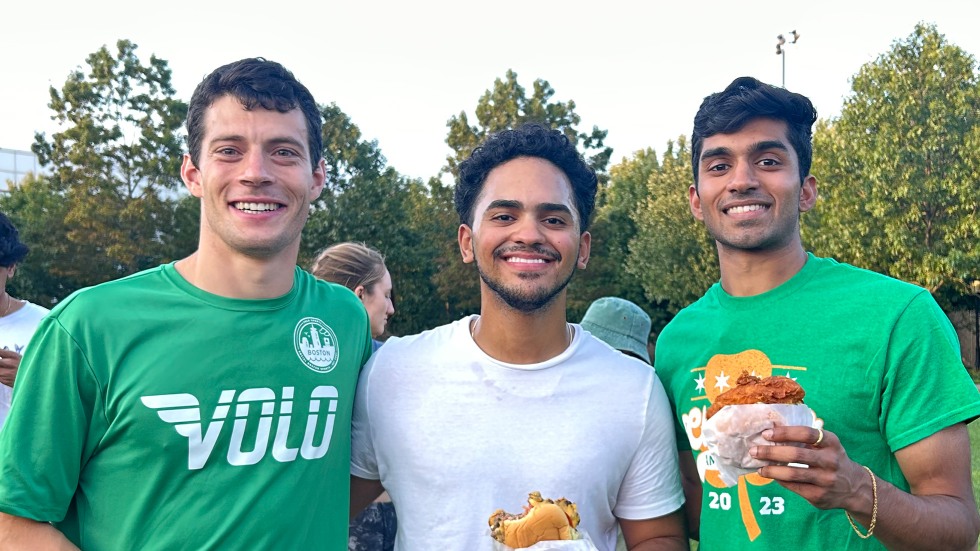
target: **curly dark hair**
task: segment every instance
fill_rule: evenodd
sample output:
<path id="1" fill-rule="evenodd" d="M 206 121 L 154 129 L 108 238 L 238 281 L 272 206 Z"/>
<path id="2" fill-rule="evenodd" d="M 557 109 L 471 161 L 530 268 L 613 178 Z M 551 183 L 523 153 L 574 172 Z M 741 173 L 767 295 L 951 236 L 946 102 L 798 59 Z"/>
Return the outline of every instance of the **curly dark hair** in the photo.
<path id="1" fill-rule="evenodd" d="M 310 91 L 294 77 L 292 73 L 280 64 L 263 58 L 247 58 L 219 67 L 212 72 L 195 88 L 189 105 L 186 123 L 188 133 L 187 142 L 192 162 L 198 166 L 204 131 L 205 112 L 218 99 L 228 94 L 238 99 L 246 110 L 251 110 L 258 106 L 283 113 L 299 108 L 305 116 L 312 167 L 316 167 L 322 156 L 322 116 Z"/>
<path id="2" fill-rule="evenodd" d="M 5 267 L 9 267 L 20 262 L 27 256 L 29 249 L 26 245 L 19 241 L 19 232 L 6 215 L 0 212 L 0 266 Z"/>
<path id="3" fill-rule="evenodd" d="M 490 172 L 499 165 L 518 157 L 535 157 L 547 160 L 564 172 L 571 184 L 580 220 L 579 230 L 583 233 L 587 230 L 594 207 L 598 183 L 595 172 L 585 161 L 569 138 L 561 132 L 541 123 L 526 123 L 517 128 L 504 130 L 491 135 L 459 165 L 459 174 L 454 194 L 454 203 L 461 223 L 472 226 L 474 214 L 474 205 Z"/>
<path id="4" fill-rule="evenodd" d="M 764 83 L 752 77 L 738 77 L 724 91 L 706 96 L 695 117 L 692 135 L 692 161 L 694 181 L 697 187 L 699 172 L 699 160 L 705 139 L 713 135 L 735 133 L 754 119 L 769 118 L 786 122 L 789 142 L 797 153 L 801 183 L 809 173 L 812 161 L 812 127 L 817 119 L 817 113 L 811 101 L 803 95 Z"/>

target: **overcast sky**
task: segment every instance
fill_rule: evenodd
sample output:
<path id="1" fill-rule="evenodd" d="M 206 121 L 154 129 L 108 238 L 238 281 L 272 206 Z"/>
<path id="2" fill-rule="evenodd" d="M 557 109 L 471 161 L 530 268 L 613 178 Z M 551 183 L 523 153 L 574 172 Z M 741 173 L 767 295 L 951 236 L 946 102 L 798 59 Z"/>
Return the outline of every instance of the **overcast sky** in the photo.
<path id="1" fill-rule="evenodd" d="M 261 56 L 281 62 L 306 84 L 320 103 L 336 103 L 402 174 L 423 179 L 436 174 L 450 151 L 445 143 L 448 118 L 464 110 L 472 117 L 478 98 L 511 68 L 523 86 L 530 90 L 536 78 L 549 81 L 559 101 L 574 100 L 585 129 L 595 125 L 609 131 L 607 145 L 614 147 L 613 163 L 647 146 L 662 152 L 668 140 L 690 133 L 693 116 L 704 96 L 722 89 L 736 76 L 749 75 L 781 85 L 783 59 L 776 54 L 776 36 L 798 30 L 800 39 L 785 50 L 785 85 L 812 98 L 822 118 L 836 116 L 850 89 L 850 80 L 860 67 L 888 51 L 894 41 L 907 37 L 919 21 L 934 23 L 948 40 L 975 56 L 980 55 L 980 1 L 826 0 L 819 2 L 659 2 L 637 0 L 561 1 L 505 0 L 474 2 L 463 0 L 271 2 L 262 3 L 171 0 L 159 3 L 111 1 L 82 2 L 14 0 L 0 10 L 0 49 L 4 61 L 0 70 L 0 148 L 30 149 L 34 131 L 57 132 L 47 105 L 49 85 L 60 89 L 70 71 L 84 64 L 87 55 L 122 38 L 133 40 L 144 62 L 153 54 L 168 61 L 179 98 L 188 101 L 195 85 L 213 68 L 242 57 Z"/>

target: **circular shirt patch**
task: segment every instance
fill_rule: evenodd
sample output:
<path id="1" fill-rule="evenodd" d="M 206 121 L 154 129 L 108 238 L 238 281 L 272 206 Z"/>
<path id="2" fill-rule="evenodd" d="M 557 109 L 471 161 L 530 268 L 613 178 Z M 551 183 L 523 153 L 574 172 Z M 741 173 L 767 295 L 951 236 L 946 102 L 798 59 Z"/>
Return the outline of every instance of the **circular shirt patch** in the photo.
<path id="1" fill-rule="evenodd" d="M 339 348 L 336 335 L 332 329 L 319 319 L 311 317 L 300 319 L 294 330 L 294 346 L 299 359 L 311 370 L 322 373 L 330 372 L 337 366 L 339 358 Z"/>

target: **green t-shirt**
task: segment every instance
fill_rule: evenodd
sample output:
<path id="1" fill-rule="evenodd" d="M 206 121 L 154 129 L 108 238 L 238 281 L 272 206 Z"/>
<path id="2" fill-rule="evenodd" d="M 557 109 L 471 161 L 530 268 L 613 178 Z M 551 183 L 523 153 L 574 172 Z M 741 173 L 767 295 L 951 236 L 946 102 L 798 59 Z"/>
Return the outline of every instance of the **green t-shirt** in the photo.
<path id="1" fill-rule="evenodd" d="M 698 301 L 679 313 L 664 329 L 656 344 L 655 368 L 664 383 L 678 423 L 678 446 L 694 451 L 704 487 L 700 531 L 700 551 L 785 549 L 832 550 L 883 549 L 876 539 L 859 540 L 841 510 L 818 510 L 803 498 L 756 474 L 740 477 L 737 486 L 723 488 L 699 433 L 706 409 L 719 393 L 730 388 L 746 366 L 761 376 L 782 375 L 796 379 L 806 392 L 805 402 L 814 411 L 818 423 L 838 435 L 850 458 L 871 468 L 878 476 L 907 491 L 909 487 L 894 456 L 894 452 L 956 423 L 980 417 L 980 396 L 961 363 L 957 335 L 947 318 L 926 290 L 879 274 L 810 255 L 803 269 L 788 282 L 766 293 L 751 297 L 733 297 L 716 284 Z"/>
<path id="2" fill-rule="evenodd" d="M 75 293 L 56 307 L 40 326 L 20 369 L 10 416 L 0 436 L 0 512 L 52 523 L 85 551 L 131 549 L 346 549 L 349 501 L 350 418 L 358 373 L 372 350 L 367 315 L 360 301 L 346 288 L 320 281 L 297 267 L 292 291 L 282 297 L 262 300 L 236 300 L 212 295 L 192 286 L 169 264 Z"/>

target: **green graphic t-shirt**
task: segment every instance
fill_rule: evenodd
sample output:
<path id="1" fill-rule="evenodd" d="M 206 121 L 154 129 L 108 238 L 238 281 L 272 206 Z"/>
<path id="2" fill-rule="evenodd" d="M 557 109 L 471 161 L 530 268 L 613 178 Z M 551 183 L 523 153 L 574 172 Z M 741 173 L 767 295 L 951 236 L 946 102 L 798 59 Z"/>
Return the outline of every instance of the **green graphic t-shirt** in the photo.
<path id="1" fill-rule="evenodd" d="M 350 416 L 358 373 L 372 350 L 367 315 L 358 298 L 346 288 L 322 282 L 297 267 L 293 289 L 283 297 L 264 300 L 235 300 L 206 293 L 187 283 L 170 264 L 78 292 L 63 301 L 39 327 L 19 374 L 10 417 L 0 437 L 0 511 L 53 524 L 86 551 L 128 549 L 346 549 L 349 504 Z"/>
<path id="2" fill-rule="evenodd" d="M 703 483 L 700 551 L 788 549 L 827 551 L 884 548 L 874 539 L 858 539 L 841 510 L 818 510 L 801 497 L 754 473 L 739 478 L 737 485 L 725 489 L 700 436 L 706 408 L 718 394 L 732 387 L 743 369 L 761 376 L 778 375 L 794 378 L 806 392 L 805 402 L 814 411 L 816 424 L 837 434 L 851 459 L 872 469 L 878 476 L 907 491 L 908 487 L 893 453 L 950 425 L 980 416 L 980 395 L 961 364 L 957 337 L 949 321 L 926 290 L 878 274 L 810 255 L 802 271 L 780 287 L 755 297 L 732 297 L 716 283 L 701 299 L 676 315 L 657 340 L 655 367 L 665 386 L 676 416 L 679 448 L 693 450 Z"/>

